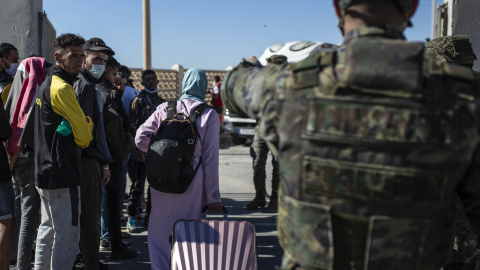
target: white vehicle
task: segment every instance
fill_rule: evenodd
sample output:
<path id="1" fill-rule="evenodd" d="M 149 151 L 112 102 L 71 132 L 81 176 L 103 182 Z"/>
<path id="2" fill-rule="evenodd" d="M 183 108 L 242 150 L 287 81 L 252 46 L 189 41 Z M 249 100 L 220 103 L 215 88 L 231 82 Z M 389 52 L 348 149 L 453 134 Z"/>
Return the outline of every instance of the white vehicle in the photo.
<path id="1" fill-rule="evenodd" d="M 289 63 L 293 63 L 298 62 L 308 57 L 311 52 L 316 51 L 332 51 L 336 50 L 339 46 L 333 44 L 320 42 L 300 41 L 294 41 L 292 42 L 280 43 L 276 43 L 268 47 L 264 52 L 258 59 L 262 65 L 266 66 L 267 62 L 267 58 L 275 54 L 280 55 L 285 55 Z"/>
<path id="2" fill-rule="evenodd" d="M 335 51 L 339 46 L 321 42 L 299 41 L 293 41 L 295 42 L 280 43 L 276 43 L 268 47 L 262 55 L 258 59 L 262 65 L 266 66 L 267 62 L 266 59 L 274 54 L 286 56 L 289 63 L 292 63 L 300 61 L 308 57 L 311 52 L 316 51 Z M 229 113 L 227 108 L 224 118 L 223 126 L 226 134 L 231 135 L 233 142 L 237 144 L 244 144 L 255 136 L 255 131 L 256 121 L 253 119 L 240 117 L 236 115 Z"/>

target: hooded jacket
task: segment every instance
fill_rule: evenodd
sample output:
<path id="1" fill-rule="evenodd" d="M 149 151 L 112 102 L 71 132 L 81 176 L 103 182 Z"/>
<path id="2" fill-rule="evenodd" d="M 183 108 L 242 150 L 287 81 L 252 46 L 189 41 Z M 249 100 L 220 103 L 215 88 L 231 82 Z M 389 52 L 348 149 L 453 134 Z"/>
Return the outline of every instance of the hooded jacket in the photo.
<path id="1" fill-rule="evenodd" d="M 52 75 L 44 82 L 40 88 L 35 101 L 34 131 L 35 145 L 34 149 L 35 159 L 35 181 L 38 188 L 49 189 L 70 188 L 79 186 L 81 182 L 80 161 L 81 149 L 87 147 L 92 139 L 92 134 L 93 124 L 91 118 L 84 114 L 77 100 L 73 84 L 78 78 L 69 74 L 65 70 L 58 66 L 53 69 Z M 55 131 L 64 118 L 70 123 L 73 133 L 67 136 L 64 136 Z"/>
<path id="2" fill-rule="evenodd" d="M 110 153 L 109 154 L 104 132 L 100 129 L 104 129 L 104 125 L 101 112 L 97 98 L 98 97 L 96 87 L 94 83 L 102 81 L 101 80 L 97 80 L 91 76 L 88 70 L 82 69 L 78 75 L 78 79 L 74 84 L 74 88 L 76 92 L 79 103 L 84 113 L 92 118 L 94 124 L 93 135 L 93 139 L 89 146 L 82 151 L 82 157 L 97 159 L 103 165 L 110 164 L 112 160 Z"/>
<path id="3" fill-rule="evenodd" d="M 108 146 L 112 159 L 119 160 L 125 157 L 129 153 L 135 149 L 135 145 L 133 137 L 128 131 L 132 129 L 129 120 L 122 102 L 122 92 L 114 89 L 116 88 L 107 79 L 105 82 L 96 85 L 96 86 L 102 97 L 103 109 L 103 118 L 105 134 Z"/>

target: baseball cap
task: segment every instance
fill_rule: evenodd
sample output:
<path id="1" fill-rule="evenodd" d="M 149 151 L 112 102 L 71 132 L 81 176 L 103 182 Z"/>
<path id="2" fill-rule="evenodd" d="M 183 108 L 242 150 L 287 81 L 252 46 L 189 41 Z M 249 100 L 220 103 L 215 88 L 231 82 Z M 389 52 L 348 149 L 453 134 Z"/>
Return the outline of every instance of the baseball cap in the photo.
<path id="1" fill-rule="evenodd" d="M 110 56 L 111 56 L 115 55 L 115 53 L 111 48 L 106 45 L 102 39 L 94 37 L 86 41 L 83 47 L 84 50 L 100 51 Z"/>

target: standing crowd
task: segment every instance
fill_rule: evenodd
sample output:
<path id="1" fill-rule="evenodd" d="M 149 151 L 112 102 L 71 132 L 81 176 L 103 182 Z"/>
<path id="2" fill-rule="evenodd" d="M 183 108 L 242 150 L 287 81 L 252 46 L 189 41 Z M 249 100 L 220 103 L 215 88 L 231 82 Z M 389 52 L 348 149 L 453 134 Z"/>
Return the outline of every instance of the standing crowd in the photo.
<path id="1" fill-rule="evenodd" d="M 291 64 L 279 59 L 264 67 L 255 57 L 245 59 L 226 75 L 221 87 L 217 78 L 213 94 L 222 96 L 231 113 L 258 119 L 257 139 L 252 150 L 256 196 L 246 207 L 253 210 L 266 206 L 264 161 L 269 149 L 275 155 L 271 199 L 267 211 L 278 211 L 278 238 L 284 252 L 281 268 L 286 270 L 403 269 L 479 269 L 480 205 L 480 77 L 471 70 L 475 57 L 467 37 L 445 37 L 428 44 L 406 41 L 403 34 L 419 4 L 419 0 L 333 0 L 344 41 L 336 51 L 314 52 L 301 62 Z M 177 102 L 165 102 L 157 93 L 155 72 L 148 70 L 142 72 L 143 90 L 138 93 L 128 83 L 128 71 L 113 58 L 114 51 L 98 38 L 87 40 L 73 34 L 63 34 L 55 40 L 55 66 L 48 77 L 44 72 L 48 64 L 42 57 L 32 56 L 18 64 L 18 54 L 12 45 L 3 43 L 0 52 L 0 92 L 4 106 L 0 106 L 0 136 L 7 150 L 0 153 L 0 270 L 6 269 L 12 248 L 17 252 L 17 269 L 30 269 L 31 247 L 36 229 L 35 269 L 70 269 L 79 251 L 86 269 L 106 269 L 98 258 L 99 246 L 110 250 L 113 261 L 136 257 L 135 249 L 121 239 L 127 236 L 120 231 L 120 214 L 127 171 L 132 182 L 128 206 L 127 229 L 135 231 L 146 175 L 151 175 L 152 146 L 169 124 L 188 116 L 196 135 L 189 172 L 191 182 L 179 194 L 161 191 L 167 178 L 151 183 L 146 221 L 149 226 L 148 243 L 152 269 L 168 269 L 170 249 L 168 238 L 174 222 L 180 219 L 200 219 L 203 204 L 216 213 L 222 209 L 218 177 L 218 150 L 221 112 L 216 101 L 213 108 L 204 108 L 207 78 L 203 71 L 195 68 L 187 70 L 182 85 L 182 95 Z M 21 225 L 17 237 L 14 226 L 21 216 Z"/>
<path id="2" fill-rule="evenodd" d="M 0 152 L 0 270 L 8 269 L 9 262 L 21 270 L 30 269 L 33 261 L 35 269 L 109 269 L 99 258 L 99 249 L 110 250 L 112 261 L 137 257 L 137 252 L 131 244 L 123 240 L 131 235 L 121 230 L 121 223 L 127 173 L 132 181 L 127 208 L 127 228 L 130 233 L 135 231 L 138 216 L 142 217 L 149 228 L 149 252 L 153 269 L 168 269 L 170 246 L 168 239 L 175 221 L 179 219 L 200 219 L 202 206 L 208 205 L 208 211 L 220 212 L 222 207 L 219 188 L 218 169 L 220 121 L 216 111 L 208 106 L 195 122 L 198 136 L 192 165 L 200 167 L 191 184 L 183 194 L 170 194 L 152 189 L 148 189 L 147 212 L 142 212 L 146 175 L 145 164 L 151 135 L 156 133 L 167 114 L 167 102 L 159 95 L 157 74 L 152 70 L 143 70 L 142 75 L 143 90 L 133 89 L 129 68 L 120 65 L 114 57 L 115 52 L 99 38 L 84 39 L 74 34 L 64 34 L 55 39 L 54 50 L 55 67 L 47 76 L 46 71 L 52 64 L 41 57 L 33 55 L 20 62 L 18 51 L 13 45 L 4 42 L 0 46 L 0 92 L 3 104 L 0 110 L 0 139 L 4 142 L 5 150 Z M 204 104 L 208 81 L 204 71 L 190 68 L 185 75 L 182 87 L 182 95 L 177 103 L 177 111 L 188 116 L 197 106 Z"/>

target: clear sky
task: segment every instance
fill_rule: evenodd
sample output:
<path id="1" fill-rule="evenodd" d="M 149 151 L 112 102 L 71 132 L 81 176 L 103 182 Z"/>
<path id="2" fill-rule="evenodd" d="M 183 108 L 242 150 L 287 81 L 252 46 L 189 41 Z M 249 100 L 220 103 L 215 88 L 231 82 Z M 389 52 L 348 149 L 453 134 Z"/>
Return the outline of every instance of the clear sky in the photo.
<path id="1" fill-rule="evenodd" d="M 329 42 L 339 44 L 343 41 L 338 27 L 332 0 L 209 0 L 150 0 L 151 9 L 152 67 L 160 69 L 170 69 L 176 62 L 187 68 L 197 67 L 203 69 L 223 70 L 229 66 L 238 64 L 243 57 L 248 57 L 252 55 L 260 56 L 266 48 L 275 43 L 300 40 Z M 100 37 L 116 52 L 115 58 L 122 64 L 132 68 L 143 68 L 142 0 L 87 0 L 77 1 L 55 0 L 43 0 L 43 8 L 56 30 L 57 36 L 64 33 L 78 34 L 85 38 Z M 413 19 L 414 26 L 405 32 L 408 40 L 423 41 L 431 35 L 431 0 L 420 0 L 420 5 Z"/>

